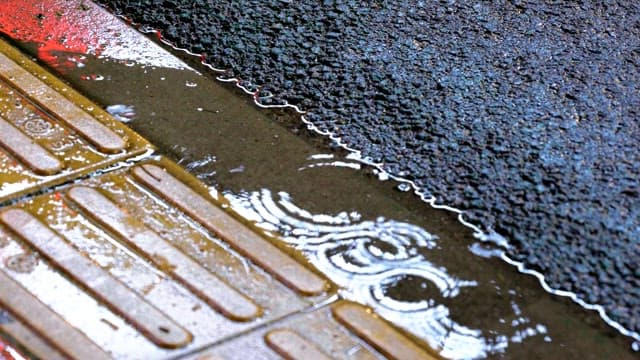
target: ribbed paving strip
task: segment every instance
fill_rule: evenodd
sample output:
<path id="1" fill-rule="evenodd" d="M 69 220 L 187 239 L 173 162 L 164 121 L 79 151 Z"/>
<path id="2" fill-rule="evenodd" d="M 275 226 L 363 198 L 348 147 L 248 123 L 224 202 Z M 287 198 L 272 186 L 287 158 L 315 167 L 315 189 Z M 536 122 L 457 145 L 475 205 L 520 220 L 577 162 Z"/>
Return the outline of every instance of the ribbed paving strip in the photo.
<path id="1" fill-rule="evenodd" d="M 110 359 L 109 355 L 91 341 L 84 335 L 51 310 L 20 285 L 0 270 L 0 305 L 5 308 L 14 316 L 25 323 L 60 351 L 70 358 L 82 360 L 87 359 Z"/>
<path id="2" fill-rule="evenodd" d="M 97 190 L 87 187 L 77 186 L 68 191 L 68 197 L 96 222 L 118 236 L 120 240 L 142 254 L 162 270 L 168 272 L 178 281 L 191 290 L 211 306 L 229 318 L 238 321 L 246 321 L 254 319 L 260 315 L 261 309 L 249 299 L 211 273 L 195 261 L 160 237 L 157 233 L 149 229 L 141 222 L 129 215 Z"/>
<path id="3" fill-rule="evenodd" d="M 52 262 L 61 268 L 71 278 L 81 284 L 84 288 L 106 304 L 110 309 L 124 318 L 149 339 L 159 346 L 169 348 L 176 348 L 184 346 L 191 341 L 191 335 L 181 327 L 143 299 L 90 260 L 83 256 L 64 240 L 31 214 L 21 209 L 11 209 L 0 213 L 0 220 L 23 240 L 35 248 Z"/>
<path id="4" fill-rule="evenodd" d="M 64 360 L 68 358 L 68 355 L 65 355 L 50 344 L 32 329 L 28 327 L 23 322 L 16 319 L 9 320 L 11 321 L 0 322 L 0 332 L 6 334 L 14 341 L 26 348 L 29 353 L 39 359 L 56 360 Z"/>
<path id="5" fill-rule="evenodd" d="M 385 321 L 374 314 L 370 309 L 358 304 L 347 302 L 343 302 L 332 307 L 333 316 L 341 323 L 379 351 L 387 357 L 391 359 L 404 360 L 415 360 L 436 359 Z"/>
<path id="6" fill-rule="evenodd" d="M 22 162 L 38 175 L 53 175 L 61 171 L 62 167 L 62 163 L 47 151 L 0 116 L 0 145 L 10 152 L 10 154 Z"/>
<path id="7" fill-rule="evenodd" d="M 136 167 L 132 171 L 135 178 L 166 200 L 179 208 L 228 243 L 239 252 L 266 270 L 288 286 L 301 294 L 310 295 L 322 294 L 328 288 L 328 283 L 323 279 L 297 262 L 272 244 L 220 209 L 158 166 L 146 164 Z"/>
<path id="8" fill-rule="evenodd" d="M 106 126 L 96 120 L 79 107 L 48 86 L 32 74 L 28 72 L 5 55 L 0 52 L 0 75 L 17 87 L 32 100 L 55 115 L 80 134 L 100 151 L 104 153 L 117 153 L 123 151 L 127 145 L 123 139 Z"/>
<path id="9" fill-rule="evenodd" d="M 295 332 L 287 329 L 277 329 L 269 332 L 265 335 L 265 340 L 269 347 L 288 360 L 301 360 L 305 359 L 324 360 L 330 360 L 331 358 L 307 340 Z"/>

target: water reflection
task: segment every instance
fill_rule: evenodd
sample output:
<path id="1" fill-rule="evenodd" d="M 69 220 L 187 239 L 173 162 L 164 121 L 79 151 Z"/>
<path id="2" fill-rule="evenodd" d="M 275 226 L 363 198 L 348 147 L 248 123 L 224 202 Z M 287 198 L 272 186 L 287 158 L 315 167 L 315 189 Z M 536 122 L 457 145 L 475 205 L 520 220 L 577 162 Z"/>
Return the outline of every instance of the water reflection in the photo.
<path id="1" fill-rule="evenodd" d="M 433 347 L 441 350 L 442 356 L 455 359 L 485 357 L 505 350 L 510 342 L 522 342 L 525 338 L 546 333 L 546 327 L 541 324 L 533 324 L 523 315 L 516 303 L 512 300 L 513 318 L 502 322 L 510 321 L 513 332 L 509 334 L 502 334 L 496 331 L 484 331 L 456 322 L 447 303 L 450 299 L 473 294 L 467 290 L 463 295 L 461 289 L 478 287 L 478 282 L 471 279 L 462 279 L 450 273 L 448 269 L 436 265 L 428 259 L 430 252 L 446 244 L 440 244 L 437 236 L 418 226 L 381 217 L 373 220 L 363 220 L 358 212 L 342 212 L 335 214 L 314 214 L 297 206 L 289 194 L 282 192 L 275 194 L 268 189 L 251 192 L 228 192 L 224 194 L 230 201 L 233 209 L 252 221 L 267 232 L 278 233 L 281 239 L 304 252 L 310 261 L 342 289 L 340 293 L 343 297 L 372 306 L 382 316 L 425 340 Z"/>
<path id="2" fill-rule="evenodd" d="M 300 171 L 321 167 L 343 167 L 350 168 L 355 170 L 359 170 L 362 168 L 362 164 L 358 162 L 335 160 L 334 154 L 317 154 L 309 157 L 308 159 L 312 163 L 306 164 L 298 169 Z"/>
<path id="3" fill-rule="evenodd" d="M 0 32 L 17 40 L 37 44 L 38 58 L 62 72 L 75 67 L 84 67 L 88 54 L 123 63 L 166 68 L 181 69 L 187 68 L 183 62 L 169 56 L 157 45 L 139 36 L 134 29 L 127 27 L 118 19 L 90 2 L 78 4 L 76 0 L 5 0 L 0 2 Z M 100 80 L 105 78 L 98 74 L 88 74 L 87 80 Z"/>

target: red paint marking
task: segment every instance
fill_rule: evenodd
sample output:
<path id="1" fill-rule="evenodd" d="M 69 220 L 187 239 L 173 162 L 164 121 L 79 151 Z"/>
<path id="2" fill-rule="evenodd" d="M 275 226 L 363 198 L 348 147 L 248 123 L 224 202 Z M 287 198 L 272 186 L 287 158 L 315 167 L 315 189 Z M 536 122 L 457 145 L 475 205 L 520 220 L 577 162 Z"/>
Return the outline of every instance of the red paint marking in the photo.
<path id="1" fill-rule="evenodd" d="M 130 28 L 113 15 L 88 0 L 0 0 L 0 33 L 12 38 L 18 42 L 34 46 L 38 58 L 60 73 L 66 73 L 73 68 L 81 67 L 89 58 L 107 56 L 113 59 L 127 64 L 131 62 L 154 66 L 184 68 L 180 62 L 164 61 L 164 52 L 151 45 L 134 30 Z M 94 74 L 84 74 L 82 80 L 103 80 L 101 76 Z M 162 35 L 158 30 L 155 35 L 162 40 Z"/>
<path id="2" fill-rule="evenodd" d="M 72 217 L 76 217 L 78 214 L 78 212 L 68 206 L 66 202 L 62 201 L 61 203 L 63 211 L 64 211 L 70 215 Z"/>
<path id="3" fill-rule="evenodd" d="M 63 71 L 75 66 L 82 60 L 80 55 L 88 54 L 99 55 L 101 47 L 94 32 L 100 19 L 92 19 L 97 12 L 81 1 L 59 0 L 48 1 L 44 0 L 2 0 L 0 4 L 0 32 L 16 40 L 23 42 L 34 43 L 37 47 L 38 58 L 55 68 Z"/>
<path id="4" fill-rule="evenodd" d="M 3 340 L 5 339 L 0 338 L 0 360 L 16 360 L 15 357 L 11 354 L 11 350 L 13 350 L 14 349 Z"/>
<path id="5" fill-rule="evenodd" d="M 59 192 L 55 192 L 53 195 L 53 200 L 61 205 L 62 208 L 65 212 L 74 217 L 77 215 L 77 212 L 69 207 L 65 201 L 63 201 L 63 195 Z"/>

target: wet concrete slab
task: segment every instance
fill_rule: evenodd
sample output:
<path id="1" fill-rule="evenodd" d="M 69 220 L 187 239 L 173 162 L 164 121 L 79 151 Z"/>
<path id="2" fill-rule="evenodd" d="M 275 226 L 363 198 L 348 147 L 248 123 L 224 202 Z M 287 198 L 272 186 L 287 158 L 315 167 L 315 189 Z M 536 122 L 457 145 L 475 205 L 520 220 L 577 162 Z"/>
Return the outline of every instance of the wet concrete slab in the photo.
<path id="1" fill-rule="evenodd" d="M 0 39 L 0 175 L 3 181 L 0 187 L 0 203 L 37 191 L 42 188 L 62 183 L 147 152 L 153 148 L 147 141 L 115 120 L 101 108 L 91 103 L 71 88 L 28 59 L 5 42 Z"/>
<path id="2" fill-rule="evenodd" d="M 198 181 L 166 159 L 159 159 L 90 178 L 2 209 L 0 213 L 0 270 L 2 289 L 0 305 L 54 348 L 72 358 L 87 359 L 86 352 L 95 352 L 93 359 L 101 354 L 105 358 L 164 358 L 190 352 L 198 348 L 219 342 L 330 299 L 332 294 L 328 281 L 311 270 L 289 250 L 278 248 L 256 234 L 251 247 L 260 257 L 246 257 L 235 251 L 232 241 L 248 236 L 249 228 L 224 211 L 215 214 L 217 223 L 202 226 L 190 215 L 166 200 L 166 190 L 157 190 L 138 180 L 137 170 L 153 168 L 163 173 L 152 174 L 156 181 L 170 181 L 174 190 L 182 186 L 189 191 L 189 201 L 217 209 L 221 206 Z M 19 339 L 26 339 L 24 329 L 4 325 L 3 330 Z M 238 232 L 218 237 L 220 226 L 234 226 Z M 43 352 L 35 342 L 33 355 Z M 276 274 L 281 267 L 290 271 Z M 21 343 L 25 348 L 30 349 L 30 343 Z M 270 261 L 278 261 L 275 269 Z"/>

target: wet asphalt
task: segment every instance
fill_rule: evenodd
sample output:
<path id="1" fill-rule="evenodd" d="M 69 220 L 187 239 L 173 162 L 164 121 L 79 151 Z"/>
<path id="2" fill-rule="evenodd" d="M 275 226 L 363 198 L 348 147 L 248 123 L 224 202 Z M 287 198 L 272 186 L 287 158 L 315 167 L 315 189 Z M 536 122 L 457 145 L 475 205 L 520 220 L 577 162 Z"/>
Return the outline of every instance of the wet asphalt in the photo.
<path id="1" fill-rule="evenodd" d="M 466 219 L 488 231 L 495 231 L 510 241 L 509 256 L 544 274 L 551 287 L 575 292 L 588 303 L 602 304 L 613 319 L 632 331 L 640 330 L 640 144 L 640 4 L 630 1 L 543 2 L 537 1 L 458 2 L 454 1 L 308 1 L 98 0 L 105 5 L 139 23 L 160 29 L 164 37 L 178 45 L 205 55 L 208 62 L 228 70 L 225 76 L 240 78 L 244 86 L 260 90 L 260 101 L 265 104 L 293 104 L 308 112 L 307 118 L 322 130 L 331 131 L 366 158 L 383 164 L 386 170 L 414 181 L 420 188 L 436 197 L 438 202 L 465 210 Z"/>

